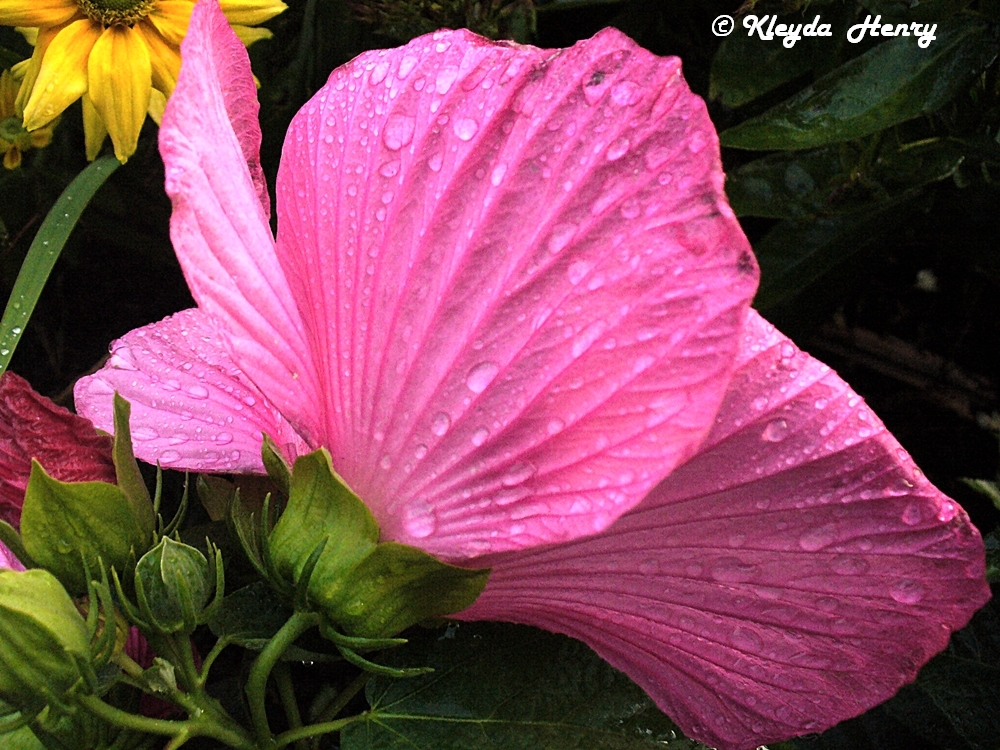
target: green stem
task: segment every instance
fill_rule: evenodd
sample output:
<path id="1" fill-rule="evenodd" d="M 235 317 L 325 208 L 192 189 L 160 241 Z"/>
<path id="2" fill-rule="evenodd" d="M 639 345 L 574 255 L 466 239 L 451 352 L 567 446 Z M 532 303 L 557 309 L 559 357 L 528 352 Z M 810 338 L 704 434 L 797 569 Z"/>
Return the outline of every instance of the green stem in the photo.
<path id="1" fill-rule="evenodd" d="M 248 701 L 255 734 L 259 744 L 266 745 L 271 741 L 272 737 L 267 718 L 265 705 L 266 685 L 272 670 L 284 652 L 302 635 L 320 622 L 319 614 L 308 612 L 295 612 L 271 639 L 255 660 L 251 668 L 245 689 Z"/>
<path id="2" fill-rule="evenodd" d="M 366 684 L 370 676 L 368 672 L 360 672 L 317 716 L 317 722 L 321 723 L 330 721 L 338 715 Z"/>
<path id="3" fill-rule="evenodd" d="M 199 688 L 204 686 L 207 680 L 209 672 L 214 662 L 222 652 L 231 642 L 231 636 L 224 636 L 219 638 L 203 661 L 198 680 Z"/>
<path id="4" fill-rule="evenodd" d="M 274 669 L 274 677 L 280 700 L 290 729 L 296 729 L 302 727 L 302 720 L 292 682 L 290 667 L 286 662 L 279 662 Z M 306 750 L 304 742 L 297 744 L 297 750 Z"/>
<path id="5" fill-rule="evenodd" d="M 277 736 L 269 750 L 278 750 L 294 742 L 338 731 L 361 718 L 364 714 L 329 722 L 314 724 L 284 732 Z"/>
<path id="6" fill-rule="evenodd" d="M 198 716 L 182 721 L 154 719 L 129 713 L 106 703 L 93 695 L 76 695 L 76 701 L 91 713 L 109 723 L 140 732 L 170 736 L 175 739 L 167 747 L 178 747 L 190 737 L 203 736 L 217 740 L 228 746 L 242 750 L 259 750 L 254 742 L 244 734 L 224 726 L 219 722 L 213 711 L 202 711 Z"/>

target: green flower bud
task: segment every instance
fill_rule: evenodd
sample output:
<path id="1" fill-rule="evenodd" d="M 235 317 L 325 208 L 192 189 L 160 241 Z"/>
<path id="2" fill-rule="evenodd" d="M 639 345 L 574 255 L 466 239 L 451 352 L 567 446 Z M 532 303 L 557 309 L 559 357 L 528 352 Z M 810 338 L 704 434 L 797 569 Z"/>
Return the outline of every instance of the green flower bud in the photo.
<path id="1" fill-rule="evenodd" d="M 81 677 L 80 661 L 90 662 L 89 636 L 86 623 L 62 585 L 53 575 L 43 569 L 33 569 L 24 572 L 0 571 L 0 699 L 13 706 L 27 710 L 40 708 L 46 704 L 60 699 Z"/>
<path id="2" fill-rule="evenodd" d="M 142 557 L 137 564 L 135 574 L 136 595 L 141 615 L 150 625 L 164 633 L 193 632 L 216 586 L 216 569 L 198 549 L 164 536 L 160 542 Z"/>

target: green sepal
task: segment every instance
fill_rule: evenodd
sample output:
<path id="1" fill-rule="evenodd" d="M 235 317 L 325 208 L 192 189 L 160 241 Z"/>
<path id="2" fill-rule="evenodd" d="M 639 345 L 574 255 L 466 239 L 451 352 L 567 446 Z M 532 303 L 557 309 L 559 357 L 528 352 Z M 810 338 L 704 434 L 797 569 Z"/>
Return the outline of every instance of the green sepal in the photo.
<path id="1" fill-rule="evenodd" d="M 150 539 L 155 528 L 155 513 L 152 500 L 140 471 L 134 455 L 130 431 L 130 403 L 120 396 L 116 391 L 114 395 L 114 434 L 112 456 L 115 467 L 117 484 L 123 492 L 128 502 L 136 523 L 143 531 L 147 539 Z"/>
<path id="2" fill-rule="evenodd" d="M 291 481 L 291 468 L 281 453 L 276 444 L 269 435 L 264 433 L 262 449 L 262 458 L 265 469 L 268 475 L 279 487 L 287 497 L 289 493 Z"/>
<path id="3" fill-rule="evenodd" d="M 213 592 L 218 596 L 221 570 L 220 557 L 210 543 L 211 562 L 198 549 L 164 536 L 158 544 L 146 553 L 137 563 L 135 573 L 136 601 L 143 620 L 154 629 L 165 634 L 180 632 L 191 633 L 205 618 L 204 614 Z"/>
<path id="4" fill-rule="evenodd" d="M 86 593 L 88 581 L 87 570 L 96 575 L 105 565 L 130 574 L 136 556 L 145 552 L 150 544 L 150 534 L 135 516 L 123 490 L 117 486 L 101 482 L 65 483 L 50 477 L 37 461 L 33 461 L 21 516 L 21 531 L 24 547 L 33 560 L 50 571 L 74 594 Z"/>
<path id="5" fill-rule="evenodd" d="M 457 612 L 470 606 L 484 589 L 490 570 L 470 570 L 442 563 L 423 551 L 396 542 L 378 543 L 379 528 L 372 514 L 333 469 L 329 453 L 322 449 L 296 460 L 291 477 L 288 505 L 267 539 L 264 553 L 279 588 L 298 592 L 296 606 L 300 609 L 314 609 L 346 635 L 367 638 L 387 638 L 422 620 Z"/>
<path id="6" fill-rule="evenodd" d="M 46 704 L 61 701 L 66 692 L 83 677 L 90 660 L 90 639 L 86 622 L 61 584 L 49 571 L 39 569 L 20 572 L 0 570 L 0 699 L 24 711 L 36 711 Z"/>

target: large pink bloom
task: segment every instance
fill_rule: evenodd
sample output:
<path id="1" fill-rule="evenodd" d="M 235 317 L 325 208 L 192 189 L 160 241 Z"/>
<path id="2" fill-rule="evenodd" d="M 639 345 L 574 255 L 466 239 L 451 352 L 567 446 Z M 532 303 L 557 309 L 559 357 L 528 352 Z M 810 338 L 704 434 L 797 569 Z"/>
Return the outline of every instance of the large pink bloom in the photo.
<path id="1" fill-rule="evenodd" d="M 889 697 L 988 599 L 981 541 L 962 510 L 927 482 L 883 426 L 835 374 L 797 349 L 747 308 L 756 285 L 756 264 L 723 195 L 717 140 L 703 104 L 684 84 L 677 59 L 658 59 L 610 29 L 564 52 L 491 43 L 465 32 L 440 32 L 396 50 L 367 53 L 336 72 L 291 125 L 278 178 L 279 238 L 270 234 L 268 197 L 259 164 L 255 93 L 246 55 L 214 3 L 206 0 L 193 13 L 181 77 L 160 129 L 175 247 L 198 306 L 115 341 L 108 366 L 76 387 L 79 410 L 109 429 L 114 388 L 131 401 L 136 453 L 171 467 L 210 471 L 261 471 L 261 433 L 273 435 L 290 457 L 317 446 L 328 447 L 339 472 L 377 515 L 385 538 L 405 542 L 450 561 L 495 567 L 485 593 L 461 618 L 527 622 L 580 638 L 634 678 L 690 735 L 723 748 L 746 748 L 830 726 Z"/>

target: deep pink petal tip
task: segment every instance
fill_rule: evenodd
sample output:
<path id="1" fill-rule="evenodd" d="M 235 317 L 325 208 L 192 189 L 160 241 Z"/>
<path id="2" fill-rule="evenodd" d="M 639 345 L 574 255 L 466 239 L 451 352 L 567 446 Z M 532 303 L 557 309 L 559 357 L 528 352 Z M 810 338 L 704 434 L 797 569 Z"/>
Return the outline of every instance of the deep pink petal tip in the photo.
<path id="1" fill-rule="evenodd" d="M 753 313 L 742 346 L 740 363 L 713 430 L 699 454 L 668 477 L 641 504 L 601 535 L 555 547 L 485 558 L 479 562 L 495 566 L 484 594 L 461 618 L 513 620 L 576 636 L 637 681 L 688 735 L 723 750 L 741 750 L 827 728 L 891 697 L 988 599 L 982 539 L 960 507 L 930 484 L 874 415 L 837 375 L 799 349 Z"/>
<path id="2" fill-rule="evenodd" d="M 32 459 L 36 459 L 51 476 L 62 481 L 94 481 L 115 482 L 115 472 L 111 457 L 111 439 L 98 434 L 90 421 L 74 414 L 34 391 L 24 379 L 9 371 L 0 376 L 0 519 L 18 527 Z"/>

